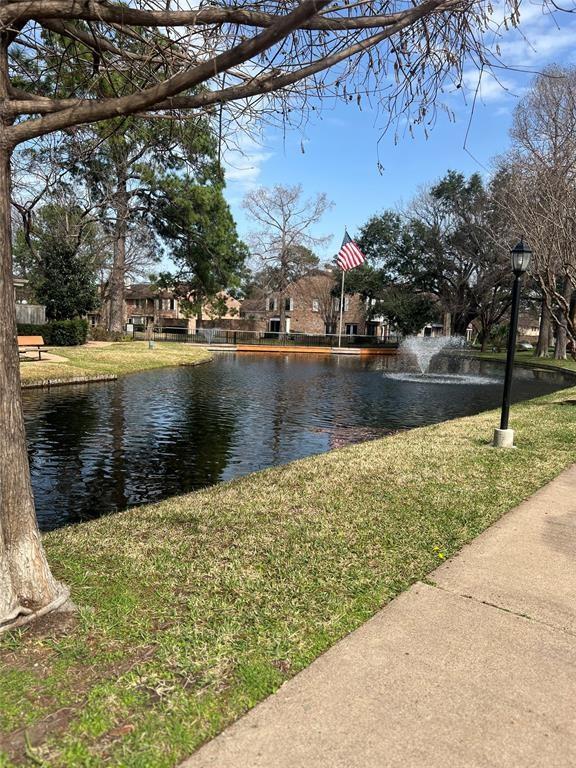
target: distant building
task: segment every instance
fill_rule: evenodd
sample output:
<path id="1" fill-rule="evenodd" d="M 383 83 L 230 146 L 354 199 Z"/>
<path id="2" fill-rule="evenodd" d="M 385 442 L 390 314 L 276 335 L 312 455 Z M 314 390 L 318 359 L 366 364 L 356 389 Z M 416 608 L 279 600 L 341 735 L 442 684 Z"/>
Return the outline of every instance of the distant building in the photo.
<path id="1" fill-rule="evenodd" d="M 147 328 L 151 326 L 161 328 L 182 328 L 192 332 L 205 321 L 210 322 L 214 315 L 210 303 L 203 306 L 201 320 L 184 310 L 182 301 L 174 292 L 167 290 L 161 290 L 149 283 L 138 283 L 126 287 L 124 297 L 124 323 L 140 328 Z M 219 294 L 225 297 L 228 310 L 222 319 L 232 318 L 239 313 L 240 302 L 224 294 Z M 107 307 L 87 314 L 91 326 L 106 325 L 105 312 Z"/>
<path id="2" fill-rule="evenodd" d="M 432 322 L 425 325 L 417 335 L 423 337 L 437 337 L 446 335 L 446 331 L 444 323 L 440 322 Z"/>
<path id="3" fill-rule="evenodd" d="M 164 327 L 188 327 L 189 319 L 180 311 L 180 303 L 173 293 L 167 290 L 159 290 L 147 283 L 129 285 L 125 290 L 125 317 L 128 324 L 147 327 L 153 325 Z"/>
<path id="4" fill-rule="evenodd" d="M 280 302 L 284 301 L 286 324 L 286 332 L 319 335 L 339 334 L 340 297 L 334 272 L 330 270 L 313 270 L 290 284 L 284 292 L 258 290 L 255 294 L 247 298 L 241 305 L 240 316 L 245 323 L 245 327 L 254 330 L 275 333 L 281 331 Z M 362 335 L 381 336 L 387 327 L 381 319 L 367 320 L 367 302 L 358 294 L 346 294 L 344 300 L 342 333 L 346 335 Z"/>
<path id="5" fill-rule="evenodd" d="M 537 343 L 540 330 L 540 308 L 532 308 L 531 310 L 522 312 L 520 313 L 518 321 L 518 340 L 533 343 Z M 553 339 L 551 339 L 549 344 L 553 344 Z"/>

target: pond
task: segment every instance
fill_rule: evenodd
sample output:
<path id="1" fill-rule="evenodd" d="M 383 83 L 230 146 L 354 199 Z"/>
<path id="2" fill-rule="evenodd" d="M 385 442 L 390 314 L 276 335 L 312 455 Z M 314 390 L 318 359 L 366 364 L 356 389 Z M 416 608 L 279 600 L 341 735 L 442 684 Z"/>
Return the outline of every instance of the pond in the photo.
<path id="1" fill-rule="evenodd" d="M 395 431 L 467 415 L 498 406 L 501 400 L 503 365 L 455 357 L 437 358 L 433 365 L 438 375 L 431 381 L 417 375 L 399 378 L 396 357 L 365 358 L 298 355 L 223 354 L 203 366 L 164 369 L 123 377 L 116 382 L 25 391 L 23 397 L 32 479 L 40 527 L 47 530 L 200 488 L 247 473 Z M 515 401 L 574 385 L 575 379 L 558 371 L 517 368 L 512 390 Z M 459 385 L 457 375 L 470 377 Z"/>

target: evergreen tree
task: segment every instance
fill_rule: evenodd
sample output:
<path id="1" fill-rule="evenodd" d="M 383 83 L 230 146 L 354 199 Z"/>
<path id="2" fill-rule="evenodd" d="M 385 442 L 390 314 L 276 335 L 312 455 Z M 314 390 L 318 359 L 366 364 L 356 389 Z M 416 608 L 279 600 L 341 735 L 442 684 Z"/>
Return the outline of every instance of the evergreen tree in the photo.
<path id="1" fill-rule="evenodd" d="M 176 274 L 165 273 L 160 276 L 159 284 L 176 290 L 182 297 L 190 302 L 190 309 L 201 317 L 203 305 L 221 291 L 239 286 L 248 252 L 247 248 L 237 235 L 236 226 L 228 205 L 224 199 L 222 183 L 200 184 L 190 177 L 170 174 L 158 180 L 155 201 L 151 215 L 153 225 L 165 244 L 167 253 L 177 266 Z"/>
<path id="2" fill-rule="evenodd" d="M 60 320 L 81 317 L 98 306 L 97 277 L 94 252 L 96 229 L 94 222 L 88 219 L 80 209 L 56 203 L 49 203 L 40 210 L 30 238 L 30 252 L 35 256 L 30 273 L 31 283 L 38 301 L 46 306 L 46 312 L 49 319 Z"/>

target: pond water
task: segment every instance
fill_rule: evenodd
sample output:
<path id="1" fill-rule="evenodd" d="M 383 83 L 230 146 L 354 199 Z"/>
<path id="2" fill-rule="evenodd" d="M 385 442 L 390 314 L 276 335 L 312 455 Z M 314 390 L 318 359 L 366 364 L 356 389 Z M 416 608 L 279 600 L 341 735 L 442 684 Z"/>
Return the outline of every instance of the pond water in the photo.
<path id="1" fill-rule="evenodd" d="M 367 358 L 296 355 L 224 354 L 204 366 L 165 369 L 124 377 L 116 382 L 25 391 L 23 396 L 33 486 L 40 526 L 45 530 L 203 487 L 243 474 L 398 430 L 450 419 L 499 406 L 501 400 L 503 367 L 496 363 L 459 358 L 437 358 L 433 363 L 434 378 L 398 373 L 396 357 Z M 512 390 L 515 401 L 574 385 L 574 379 L 560 372 L 517 368 Z"/>

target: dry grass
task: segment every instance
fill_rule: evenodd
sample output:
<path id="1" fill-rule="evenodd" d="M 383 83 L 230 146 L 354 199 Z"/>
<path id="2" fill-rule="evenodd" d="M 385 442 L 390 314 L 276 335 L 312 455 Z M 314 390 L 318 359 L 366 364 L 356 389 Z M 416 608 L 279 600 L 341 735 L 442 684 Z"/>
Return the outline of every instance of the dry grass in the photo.
<path id="1" fill-rule="evenodd" d="M 35 382 L 43 380 L 66 379 L 78 377 L 87 375 L 87 372 L 82 368 L 77 367 L 64 363 L 45 361 L 35 361 L 33 362 L 22 362 L 20 365 L 20 374 L 22 382 Z"/>
<path id="2" fill-rule="evenodd" d="M 54 378 L 63 379 L 107 373 L 121 375 L 162 367 L 197 364 L 211 359 L 211 352 L 183 343 L 156 343 L 155 349 L 148 349 L 148 342 L 124 342 L 102 347 L 83 346 L 50 348 L 50 351 L 62 357 L 66 358 L 66 362 L 35 361 L 21 363 L 21 376 L 23 381 L 36 381 Z"/>
<path id="3" fill-rule="evenodd" d="M 498 416 L 493 412 L 407 432 L 258 473 L 213 488 L 50 533 L 44 539 L 55 573 L 72 587 L 74 598 L 81 608 L 76 627 L 59 637 L 23 632 L 4 639 L 0 645 L 0 728 L 15 760 L 1 765 L 26 763 L 25 751 L 42 765 L 62 768 L 106 766 L 165 768 L 173 766 L 346 634 L 501 516 L 576 460 L 576 408 L 564 402 L 576 398 L 576 388 L 515 406 L 511 417 L 517 432 L 518 450 L 496 452 L 489 443 Z M 13 735 L 22 724 L 28 726 L 31 742 L 27 748 L 23 733 Z M 54 726 L 46 717 L 58 711 Z"/>

